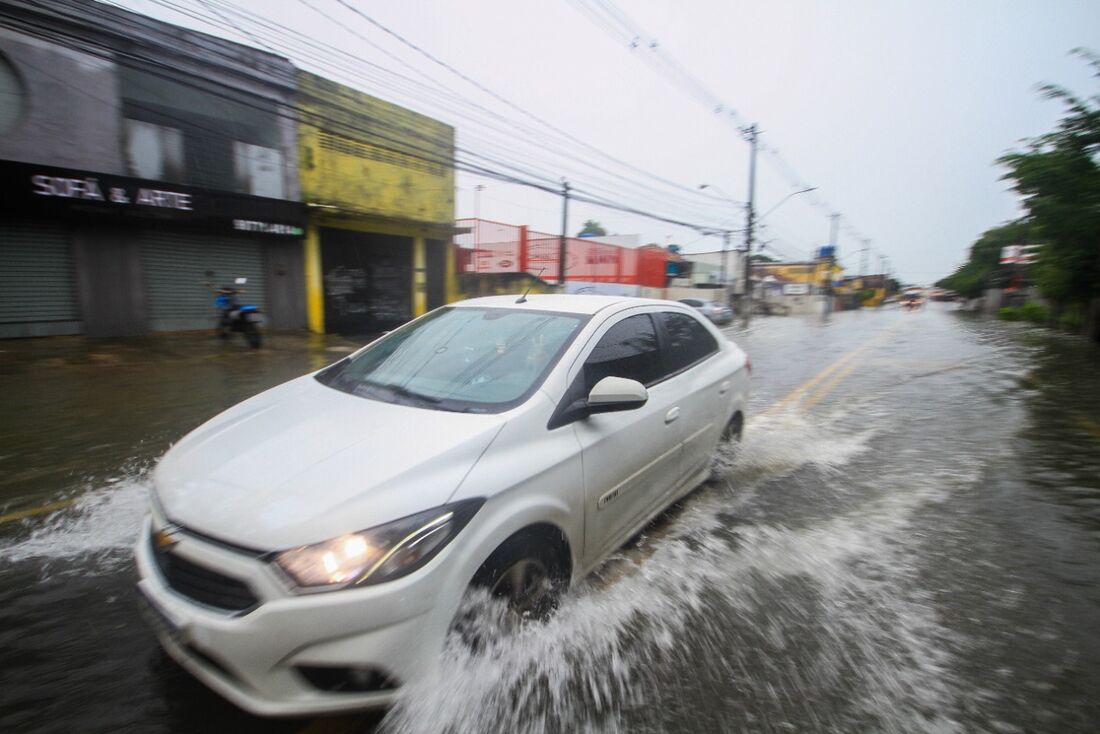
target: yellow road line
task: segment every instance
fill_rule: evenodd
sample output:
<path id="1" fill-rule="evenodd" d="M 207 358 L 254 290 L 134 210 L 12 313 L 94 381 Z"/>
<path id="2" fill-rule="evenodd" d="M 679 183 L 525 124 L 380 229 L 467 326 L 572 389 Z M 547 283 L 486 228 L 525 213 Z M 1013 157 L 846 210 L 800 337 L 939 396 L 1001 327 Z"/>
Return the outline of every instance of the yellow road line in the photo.
<path id="1" fill-rule="evenodd" d="M 777 412 L 804 395 L 835 373 L 840 373 L 809 398 L 811 405 L 816 404 L 856 367 L 854 361 L 863 354 L 890 335 L 901 323 L 884 331 L 870 338 L 859 347 L 846 354 L 793 390 L 786 396 L 757 415 L 764 416 Z"/>
<path id="2" fill-rule="evenodd" d="M 52 513 L 70 506 L 76 502 L 77 498 L 76 497 L 59 501 L 36 507 L 0 515 L 0 524 L 3 524 L 31 517 Z"/>
<path id="3" fill-rule="evenodd" d="M 857 367 L 859 366 L 860 362 L 856 357 L 860 356 L 864 350 L 859 350 L 848 363 L 845 368 L 841 370 L 827 382 L 815 392 L 807 397 L 803 404 L 806 409 L 811 408 L 824 398 L 846 377 Z"/>
<path id="4" fill-rule="evenodd" d="M 765 415 L 776 412 L 796 400 L 834 372 L 842 368 L 860 351 L 856 350 L 845 355 L 790 392 L 785 397 L 773 404 L 759 415 Z"/>

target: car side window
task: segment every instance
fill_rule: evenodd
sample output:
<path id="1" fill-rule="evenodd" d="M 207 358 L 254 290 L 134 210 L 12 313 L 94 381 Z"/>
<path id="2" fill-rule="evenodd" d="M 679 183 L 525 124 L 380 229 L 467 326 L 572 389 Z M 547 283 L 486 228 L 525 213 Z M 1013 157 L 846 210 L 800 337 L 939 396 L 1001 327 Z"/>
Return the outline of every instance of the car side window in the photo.
<path id="1" fill-rule="evenodd" d="M 647 313 L 626 318 L 612 326 L 598 342 L 584 364 L 585 394 L 604 377 L 612 376 L 634 379 L 646 386 L 661 378 L 662 368 L 658 338 L 652 318 Z"/>
<path id="2" fill-rule="evenodd" d="M 665 368 L 667 374 L 674 374 L 718 351 L 718 344 L 712 334 L 696 319 L 686 314 L 671 312 L 661 312 L 660 317 L 668 337 L 668 345 Z"/>

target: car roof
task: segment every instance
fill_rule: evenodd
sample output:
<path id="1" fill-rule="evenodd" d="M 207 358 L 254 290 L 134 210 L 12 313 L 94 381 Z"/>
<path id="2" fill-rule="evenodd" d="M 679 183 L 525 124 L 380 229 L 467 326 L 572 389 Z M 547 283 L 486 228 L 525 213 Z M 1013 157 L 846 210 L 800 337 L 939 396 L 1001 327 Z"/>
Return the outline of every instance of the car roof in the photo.
<path id="1" fill-rule="evenodd" d="M 551 311 L 591 315 L 608 308 L 617 307 L 652 305 L 684 307 L 677 301 L 641 298 L 628 296 L 578 295 L 556 294 L 528 294 L 524 303 L 516 303 L 522 294 L 517 293 L 512 295 L 482 297 L 456 302 L 448 305 L 456 307 L 478 307 L 520 309 L 536 311 Z"/>

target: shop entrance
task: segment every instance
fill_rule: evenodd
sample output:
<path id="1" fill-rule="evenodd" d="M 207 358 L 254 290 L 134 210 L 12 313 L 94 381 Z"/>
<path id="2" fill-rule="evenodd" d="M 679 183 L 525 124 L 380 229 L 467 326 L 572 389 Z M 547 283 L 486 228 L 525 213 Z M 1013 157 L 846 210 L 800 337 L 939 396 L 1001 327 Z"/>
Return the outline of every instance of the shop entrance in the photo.
<path id="1" fill-rule="evenodd" d="M 326 228 L 322 228 L 320 233 L 325 309 L 325 332 L 347 335 L 367 335 L 394 329 L 412 318 L 412 303 L 411 292 L 413 240 L 409 237 Z"/>

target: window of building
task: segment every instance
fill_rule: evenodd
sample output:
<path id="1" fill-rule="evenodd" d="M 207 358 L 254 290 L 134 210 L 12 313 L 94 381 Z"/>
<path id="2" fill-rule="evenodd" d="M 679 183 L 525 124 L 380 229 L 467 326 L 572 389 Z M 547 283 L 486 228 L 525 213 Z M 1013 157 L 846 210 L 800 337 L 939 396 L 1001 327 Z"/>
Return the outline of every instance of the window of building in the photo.
<path id="1" fill-rule="evenodd" d="M 658 339 L 652 318 L 647 313 L 629 317 L 613 325 L 600 340 L 586 361 L 584 368 L 585 389 L 586 393 L 604 377 L 612 376 L 633 379 L 647 386 L 659 380 L 662 372 Z"/>
<path id="2" fill-rule="evenodd" d="M 183 183 L 184 155 L 183 135 L 178 129 L 127 118 L 125 122 L 126 130 L 126 151 L 128 172 L 132 175 L 141 178 Z"/>
<path id="3" fill-rule="evenodd" d="M 158 164 L 163 164 L 163 175 L 149 177 L 207 188 L 271 196 L 283 194 L 283 176 L 272 176 L 269 170 L 274 164 L 283 165 L 281 129 L 275 103 L 271 100 L 240 93 L 228 95 L 214 82 L 183 75 L 177 80 L 164 73 L 154 73 L 120 63 L 118 73 L 123 118 L 153 127 L 147 128 L 133 127 L 132 145 L 138 148 L 130 153 L 132 167 L 143 169 L 137 176 L 156 172 Z M 178 158 L 181 162 L 179 175 L 172 168 Z M 155 150 L 166 158 L 159 162 Z M 169 140 L 163 130 L 172 130 Z"/>
<path id="4" fill-rule="evenodd" d="M 666 356 L 666 369 L 668 374 L 676 373 L 716 352 L 718 348 L 717 341 L 701 322 L 687 314 L 670 312 L 660 313 L 669 341 Z"/>
<path id="5" fill-rule="evenodd" d="M 281 151 L 275 149 L 237 141 L 233 143 L 236 183 L 236 190 L 257 196 L 276 198 L 283 198 L 284 193 L 283 178 L 283 161 Z"/>

